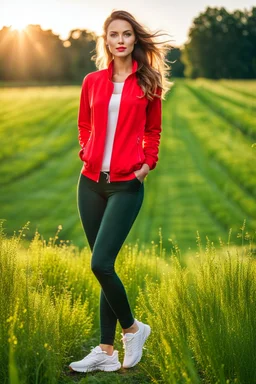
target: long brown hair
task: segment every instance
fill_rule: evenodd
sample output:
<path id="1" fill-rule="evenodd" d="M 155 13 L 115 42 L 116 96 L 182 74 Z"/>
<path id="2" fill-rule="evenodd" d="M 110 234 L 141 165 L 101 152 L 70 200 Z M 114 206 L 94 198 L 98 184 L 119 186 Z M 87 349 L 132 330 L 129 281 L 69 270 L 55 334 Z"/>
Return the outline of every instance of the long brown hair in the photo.
<path id="1" fill-rule="evenodd" d="M 103 33 L 98 38 L 96 42 L 96 54 L 92 57 L 98 69 L 105 69 L 113 58 L 112 53 L 107 49 L 106 44 L 107 30 L 109 25 L 113 20 L 120 19 L 125 20 L 130 23 L 133 28 L 137 42 L 134 46 L 132 53 L 132 57 L 138 62 L 138 67 L 137 71 L 138 83 L 144 92 L 144 94 L 150 101 L 155 96 L 165 99 L 165 95 L 174 83 L 167 80 L 170 67 L 167 62 L 171 63 L 166 57 L 167 51 L 170 50 L 170 44 L 167 44 L 169 40 L 163 42 L 157 41 L 157 37 L 168 34 L 167 33 L 163 33 L 159 30 L 153 33 L 147 28 L 143 26 L 135 19 L 133 15 L 126 11 L 120 10 L 114 10 L 106 19 L 103 25 Z M 159 86 L 161 90 L 161 96 L 158 96 L 155 92 Z"/>

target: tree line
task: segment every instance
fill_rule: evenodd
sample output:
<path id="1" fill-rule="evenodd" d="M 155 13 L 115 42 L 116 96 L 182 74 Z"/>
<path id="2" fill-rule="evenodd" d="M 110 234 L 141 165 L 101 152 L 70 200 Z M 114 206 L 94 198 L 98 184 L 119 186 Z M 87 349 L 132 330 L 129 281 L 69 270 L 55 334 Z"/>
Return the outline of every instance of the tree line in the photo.
<path id="1" fill-rule="evenodd" d="M 224 8 L 212 8 L 208 7 L 205 11 L 195 18 L 189 32 L 189 40 L 185 45 L 182 55 L 182 61 L 185 67 L 184 76 L 193 78 L 202 77 L 215 79 L 222 78 L 245 78 L 247 79 L 256 77 L 256 6 L 249 10 L 236 10 L 231 14 Z"/>
<path id="2" fill-rule="evenodd" d="M 171 63 L 170 77 L 188 77 L 192 78 L 203 77 L 215 79 L 222 78 L 256 78 L 256 8 L 254 7 L 250 10 L 236 10 L 230 13 L 224 8 L 214 8 L 208 7 L 205 11 L 199 14 L 193 21 L 189 31 L 188 41 L 181 47 L 171 47 L 167 54 L 167 58 Z M 50 30 L 44 30 L 38 25 L 28 25 L 24 32 L 19 32 L 5 26 L 0 31 L 0 81 L 26 81 L 77 83 L 81 82 L 86 73 L 97 70 L 91 58 L 95 52 L 95 47 L 97 36 L 94 32 L 84 29 L 74 29 L 70 31 L 68 38 L 64 41 Z"/>

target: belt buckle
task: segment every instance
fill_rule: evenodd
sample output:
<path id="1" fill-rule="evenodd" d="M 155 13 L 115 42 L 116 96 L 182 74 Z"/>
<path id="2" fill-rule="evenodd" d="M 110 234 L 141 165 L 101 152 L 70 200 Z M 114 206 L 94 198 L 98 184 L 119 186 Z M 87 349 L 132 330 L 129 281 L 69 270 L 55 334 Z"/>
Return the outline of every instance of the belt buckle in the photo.
<path id="1" fill-rule="evenodd" d="M 108 171 L 103 171 L 103 172 L 106 176 L 107 183 L 110 183 L 110 176 Z"/>

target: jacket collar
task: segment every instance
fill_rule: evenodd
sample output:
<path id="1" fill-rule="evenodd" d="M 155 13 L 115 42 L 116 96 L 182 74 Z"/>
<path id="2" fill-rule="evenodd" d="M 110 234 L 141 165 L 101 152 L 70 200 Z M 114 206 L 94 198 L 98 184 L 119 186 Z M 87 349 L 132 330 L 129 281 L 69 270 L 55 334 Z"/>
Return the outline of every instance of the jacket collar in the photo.
<path id="1" fill-rule="evenodd" d="M 114 59 L 112 59 L 108 66 L 107 70 L 108 72 L 108 76 L 109 80 L 112 80 L 113 71 L 114 63 Z M 132 73 L 136 72 L 138 67 L 138 63 L 133 57 L 132 59 Z"/>

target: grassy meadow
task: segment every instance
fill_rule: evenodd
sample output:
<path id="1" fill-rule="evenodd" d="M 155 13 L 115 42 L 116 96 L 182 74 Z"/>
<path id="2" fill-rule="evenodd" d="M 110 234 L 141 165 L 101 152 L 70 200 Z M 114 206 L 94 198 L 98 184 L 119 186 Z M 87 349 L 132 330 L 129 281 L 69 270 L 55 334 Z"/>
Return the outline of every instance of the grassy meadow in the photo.
<path id="1" fill-rule="evenodd" d="M 136 367 L 109 373 L 96 372 L 87 374 L 69 372 L 68 365 L 71 361 L 79 360 L 90 351 L 91 347 L 99 344 L 99 285 L 90 270 L 90 252 L 87 246 L 80 252 L 78 247 L 62 242 L 57 245 L 58 233 L 47 243 L 37 232 L 27 248 L 23 242 L 27 232 L 26 226 L 9 239 L 1 224 L 0 235 L 0 336 L 1 340 L 0 357 L 0 383 L 27 384 L 100 383 L 111 384 L 115 383 L 140 384 L 150 383 L 177 384 L 217 383 L 224 384 L 252 384 L 256 382 L 255 361 L 256 319 L 255 243 L 243 224 L 239 233 L 242 246 L 238 247 L 232 246 L 230 241 L 225 245 L 221 243 L 216 247 L 209 239 L 205 247 L 197 236 L 197 250 L 191 251 L 181 264 L 178 249 L 167 256 L 162 253 L 161 242 L 141 248 L 138 243 L 124 245 L 117 260 L 116 269 L 125 285 L 135 316 L 150 324 L 152 332 L 146 344 L 141 362 Z M 115 348 L 119 350 L 119 360 L 123 361 L 123 350 L 120 338 L 121 327 L 117 325 Z"/>
<path id="2" fill-rule="evenodd" d="M 84 357 L 99 341 L 99 285 L 90 269 L 90 251 L 79 218 L 76 203 L 76 187 L 82 164 L 78 156 L 77 117 L 80 86 L 24 87 L 0 87 L 1 112 L 0 117 L 0 189 L 0 280 L 0 384 L 31 384 L 114 383 L 143 384 L 148 383 L 175 384 L 252 384 L 256 382 L 255 364 L 256 356 L 256 280 L 255 247 L 256 213 L 256 114 L 256 81 L 221 80 L 213 81 L 200 78 L 196 80 L 178 79 L 163 104 L 163 127 L 158 166 L 145 179 L 145 195 L 143 205 L 131 231 L 117 258 L 116 268 L 126 288 L 131 305 L 137 318 L 149 323 L 152 328 L 141 362 L 132 369 L 109 373 L 78 374 L 69 372 L 67 363 Z M 121 328 L 118 324 L 115 347 L 122 362 Z"/>
<path id="3" fill-rule="evenodd" d="M 212 81 L 204 79 L 191 80 L 175 79 L 175 84 L 167 98 L 163 103 L 163 126 L 158 166 L 148 176 L 145 182 L 145 197 L 141 210 L 127 241 L 135 242 L 138 238 L 141 244 L 159 240 L 159 228 L 161 228 L 164 246 L 169 249 L 178 245 L 183 253 L 196 247 L 195 237 L 198 230 L 204 243 L 207 235 L 212 241 L 218 241 L 219 237 L 226 241 L 228 232 L 231 227 L 236 234 L 245 218 L 249 229 L 255 228 L 256 220 L 256 147 L 251 147 L 256 141 L 256 114 L 255 81 L 236 81 L 226 80 Z M 81 247 L 87 243 L 78 216 L 76 201 L 76 187 L 82 164 L 78 156 L 79 147 L 77 137 L 77 115 L 80 90 L 80 86 L 28 87 L 2 87 L 0 89 L 1 114 L 0 119 L 0 184 L 1 190 L 0 201 L 1 211 L 0 218 L 6 219 L 6 231 L 10 235 L 30 220 L 30 230 L 26 237 L 30 240 L 37 229 L 46 241 L 62 225 L 61 238 Z"/>

